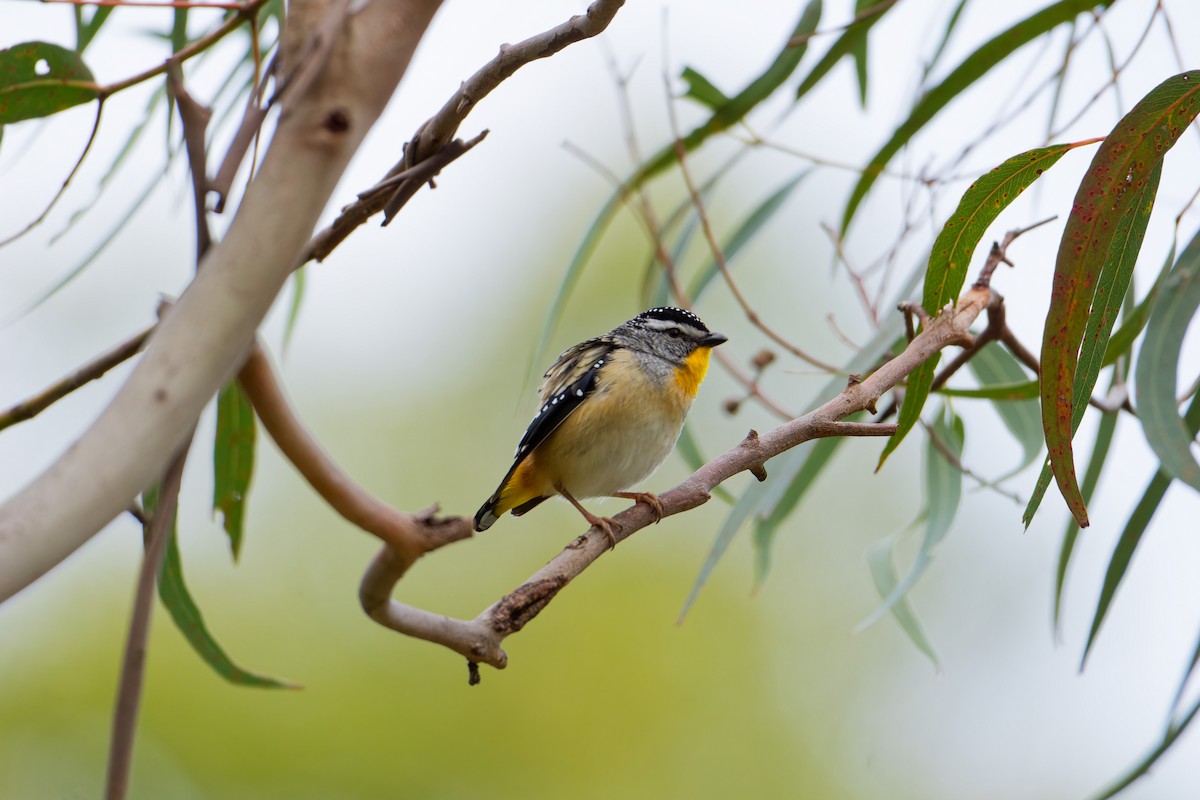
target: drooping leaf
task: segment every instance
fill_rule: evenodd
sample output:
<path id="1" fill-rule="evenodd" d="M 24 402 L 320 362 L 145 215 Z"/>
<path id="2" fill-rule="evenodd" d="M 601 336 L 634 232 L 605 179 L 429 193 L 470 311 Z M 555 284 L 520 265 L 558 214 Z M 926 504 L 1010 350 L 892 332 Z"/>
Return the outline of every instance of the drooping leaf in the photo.
<path id="1" fill-rule="evenodd" d="M 878 10 L 866 15 L 848 25 L 842 33 L 803 80 L 796 91 L 796 99 L 799 100 L 821 81 L 843 57 L 854 52 L 859 45 L 865 46 L 870 28 L 881 19 L 883 15 L 895 5 L 897 0 L 865 4 Z M 860 81 L 860 88 L 865 95 L 865 84 Z M 862 10 L 863 3 L 857 2 L 858 11 Z"/>
<path id="2" fill-rule="evenodd" d="M 44 117 L 99 98 L 99 93 L 91 72 L 77 52 L 50 43 L 33 41 L 19 44 L 0 52 L 0 125 L 30 119 Z"/>
<path id="3" fill-rule="evenodd" d="M 934 243 L 925 277 L 922 305 L 929 314 L 936 315 L 946 306 L 956 304 L 965 281 L 972 257 L 987 230 L 1001 212 L 1035 180 L 1070 150 L 1097 140 L 1054 145 L 1029 151 L 1010 158 L 980 178 L 965 191 L 955 211 L 945 223 Z M 897 420 L 897 433 L 890 438 L 880 456 L 879 468 L 916 425 L 932 388 L 941 353 L 928 359 L 909 376 L 903 402 Z"/>
<path id="4" fill-rule="evenodd" d="M 728 103 L 730 99 L 709 80 L 692 67 L 685 67 L 681 75 L 688 87 L 683 96 L 688 97 L 709 108 L 714 110 Z"/>
<path id="5" fill-rule="evenodd" d="M 1200 492 L 1200 466 L 1190 448 L 1193 440 L 1177 410 L 1177 372 L 1185 334 L 1200 308 L 1200 237 L 1197 237 L 1181 254 L 1153 305 L 1136 365 L 1135 382 L 1137 412 L 1147 442 L 1158 458 L 1164 472 Z"/>
<path id="6" fill-rule="evenodd" d="M 967 0 L 959 0 L 949 17 L 944 31 L 938 45 L 928 61 L 923 68 L 922 85 L 938 64 L 956 28 L 966 4 Z"/>
<path id="7" fill-rule="evenodd" d="M 1102 625 L 1115 594 L 1123 579 L 1135 552 L 1142 538 L 1173 480 L 1164 470 L 1159 469 L 1150 481 L 1125 526 L 1115 548 L 1107 569 L 1082 661 L 1085 663 Z M 1193 398 L 1185 415 L 1184 420 L 1190 438 L 1194 438 L 1200 429 L 1200 394 Z"/>
<path id="8" fill-rule="evenodd" d="M 283 339 L 283 349 L 286 353 L 294 334 L 303 302 L 307 281 L 306 267 L 302 265 L 293 272 L 291 279 L 292 290 L 290 298 Z"/>
<path id="9" fill-rule="evenodd" d="M 889 597 L 896 591 L 898 584 L 894 555 L 896 536 L 890 536 L 870 546 L 867 553 L 867 560 L 872 579 L 878 592 L 881 597 Z M 941 668 L 937 656 L 906 595 L 900 596 L 891 607 L 891 612 L 904 632 L 915 646 L 931 660 L 939 672 Z"/>
<path id="10" fill-rule="evenodd" d="M 930 121 L 951 101 L 1024 45 L 1039 38 L 1052 29 L 1098 6 L 1109 6 L 1113 0 L 1059 0 L 995 36 L 972 53 L 939 84 L 924 94 L 916 104 L 907 119 L 896 129 L 891 138 L 876 154 L 866 166 L 847 203 L 841 222 L 842 235 L 846 236 L 857 209 L 871 187 L 894 156 Z"/>
<path id="11" fill-rule="evenodd" d="M 1138 254 L 1156 191 L 1163 156 L 1200 111 L 1200 70 L 1168 78 L 1138 102 L 1102 143 L 1079 187 L 1065 226 L 1056 261 L 1050 306 L 1046 318 L 1041 355 L 1043 427 L 1054 475 L 1064 498 L 1082 528 L 1089 523 L 1075 475 L 1072 436 L 1096 382 L 1111 330 L 1124 298 L 1124 290 L 1110 289 L 1104 298 L 1097 297 L 1105 267 L 1119 276 L 1131 271 Z"/>
<path id="12" fill-rule="evenodd" d="M 755 482 L 749 485 L 734 505 L 714 540 L 710 551 L 701 567 L 679 614 L 677 622 L 681 624 L 712 572 L 745 521 L 755 509 L 764 490 L 764 483 Z"/>
<path id="13" fill-rule="evenodd" d="M 850 53 L 854 62 L 859 91 L 860 106 L 865 109 L 867 105 L 868 81 L 868 33 L 865 29 L 860 36 L 852 43 Z M 877 0 L 856 0 L 855 7 L 856 20 L 860 22 L 868 15 L 874 20 L 879 20 L 886 8 L 874 14 L 873 9 L 878 4 Z"/>
<path id="14" fill-rule="evenodd" d="M 228 655 L 208 630 L 201 612 L 191 595 L 184 580 L 177 538 L 176 520 L 173 515 L 169 528 L 166 552 L 158 577 L 158 595 L 177 627 L 201 659 L 223 678 L 233 684 L 265 688 L 301 688 L 298 684 L 248 671 L 237 665 Z M 153 513 L 157 499 L 157 487 L 152 487 L 143 494 L 144 509 L 149 513 Z"/>
<path id="15" fill-rule="evenodd" d="M 793 479 L 786 483 L 779 481 L 775 486 L 783 486 L 787 489 L 774 504 L 770 514 L 756 518 L 753 538 L 756 556 L 755 565 L 755 587 L 760 587 L 768 575 L 773 544 L 780 526 L 793 512 L 847 437 L 831 437 L 816 441 L 807 447 L 807 451 Z"/>
<path id="16" fill-rule="evenodd" d="M 1010 475 L 1021 470 L 1033 463 L 1041 452 L 1042 442 L 1039 408 L 1036 399 L 997 401 L 994 405 L 1004 424 L 1022 448 L 1022 460 Z M 984 387 L 1012 386 L 1016 385 L 1029 386 L 1028 375 L 1018 360 L 998 342 L 992 342 L 983 348 L 967 363 Z M 1036 398 L 1036 380 L 1033 385 Z"/>
<path id="17" fill-rule="evenodd" d="M 924 534 L 913 563 L 905 577 L 895 585 L 884 598 L 883 603 L 855 628 L 860 631 L 872 624 L 891 609 L 913 586 L 931 562 L 934 549 L 946 537 L 957 511 L 961 499 L 963 474 L 959 464 L 952 464 L 938 447 L 939 443 L 957 459 L 961 458 L 965 441 L 965 428 L 961 418 L 945 408 L 942 414 L 932 427 L 931 434 L 926 450 L 924 475 L 925 483 L 926 516 Z"/>
<path id="18" fill-rule="evenodd" d="M 810 0 L 782 48 L 765 71 L 752 80 L 747 86 L 714 111 L 706 121 L 681 137 L 681 144 L 685 152 L 692 152 L 711 137 L 737 124 L 755 107 L 773 94 L 793 73 L 807 50 L 808 38 L 816 29 L 822 13 L 822 0 Z M 650 178 L 666 170 L 676 163 L 678 155 L 673 141 L 662 148 L 637 169 L 624 186 L 627 191 L 641 186 Z"/>
<path id="19" fill-rule="evenodd" d="M 116 6 L 99 6 L 95 7 L 90 18 L 85 22 L 83 18 L 83 6 L 75 6 L 76 22 L 76 43 L 75 52 L 81 56 L 85 50 L 98 33 L 100 29 L 114 10 Z"/>
<path id="20" fill-rule="evenodd" d="M 213 510 L 221 513 L 224 530 L 228 534 L 234 559 L 239 556 L 243 539 L 245 507 L 253 470 L 256 439 L 255 412 L 239 383 L 234 379 L 218 393 L 216 430 L 213 455 L 214 481 Z"/>
<path id="21" fill-rule="evenodd" d="M 1141 762 L 1132 768 L 1128 773 L 1097 796 L 1094 800 L 1110 800 L 1122 792 L 1138 779 L 1149 772 L 1161 756 L 1166 753 L 1192 722 L 1200 711 L 1200 699 L 1198 699 L 1186 714 L 1171 721 L 1158 745 L 1154 747 Z"/>
<path id="22" fill-rule="evenodd" d="M 1089 263 L 1085 269 L 1099 273 L 1091 279 L 1093 288 L 1081 312 L 1074 310 L 1072 321 L 1068 323 L 1064 306 L 1052 297 L 1042 349 L 1041 402 L 1042 422 L 1050 457 L 1039 478 L 1023 516 L 1027 528 L 1039 507 L 1053 471 L 1080 527 L 1086 526 L 1086 506 L 1075 482 L 1071 440 L 1082 419 L 1103 365 L 1112 330 L 1129 287 L 1153 206 L 1161 176 L 1162 164 L 1160 159 L 1133 193 L 1110 231 L 1105 222 L 1105 258 L 1098 263 Z M 1073 395 L 1065 398 L 1053 387 L 1068 371 L 1075 376 L 1069 384 Z M 1073 211 L 1059 249 L 1059 263 L 1063 263 L 1063 252 L 1076 215 Z M 1064 441 L 1059 427 L 1051 431 L 1051 420 L 1063 419 L 1069 424 Z M 1049 343 L 1052 320 L 1059 320 L 1057 346 Z M 1077 337 L 1065 329 L 1074 325 L 1082 329 Z M 1055 287 L 1070 286 L 1069 282 L 1060 283 L 1056 267 Z M 1063 297 L 1056 287 L 1055 299 Z M 1072 350 L 1068 360 L 1064 348 Z"/>
<path id="23" fill-rule="evenodd" d="M 1086 502 L 1090 502 L 1105 466 L 1108 464 L 1108 455 L 1113 439 L 1120 412 L 1109 412 L 1102 415 L 1097 430 L 1096 438 L 1080 489 Z M 1057 564 L 1054 597 L 1053 628 L 1058 631 L 1061 622 L 1062 600 L 1068 568 L 1080 530 L 1073 517 L 1067 520 Z"/>

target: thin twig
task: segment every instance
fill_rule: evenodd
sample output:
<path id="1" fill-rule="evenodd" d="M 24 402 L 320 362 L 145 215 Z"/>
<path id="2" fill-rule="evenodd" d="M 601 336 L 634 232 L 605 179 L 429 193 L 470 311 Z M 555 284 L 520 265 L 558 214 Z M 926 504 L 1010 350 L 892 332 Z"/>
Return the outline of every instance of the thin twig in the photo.
<path id="1" fill-rule="evenodd" d="M 182 127 L 185 146 L 192 178 L 196 233 L 197 265 L 212 243 L 206 208 L 207 184 L 207 158 L 205 135 L 212 111 L 196 101 L 183 86 L 182 66 L 173 61 L 168 68 L 168 88 L 175 99 Z"/>
<path id="2" fill-rule="evenodd" d="M 35 417 L 54 403 L 132 357 L 140 351 L 146 339 L 153 330 L 153 325 L 85 364 L 36 395 L 18 403 L 0 414 L 0 430 Z"/>
<path id="3" fill-rule="evenodd" d="M 109 752 L 105 794 L 106 800 L 124 800 L 128 791 L 134 737 L 144 678 L 146 651 L 154 589 L 174 517 L 184 465 L 191 440 L 191 436 L 165 471 L 160 486 L 158 503 L 145 529 L 145 552 L 139 574 L 121 671 Z"/>
<path id="4" fill-rule="evenodd" d="M 84 162 L 97 136 L 102 114 L 104 102 L 101 98 L 97 103 L 96 113 L 92 129 L 84 147 L 69 173 L 55 194 L 39 215 L 20 230 L 4 239 L 0 240 L 0 247 L 5 246 L 20 238 L 35 228 L 43 222 L 60 199 L 65 193 L 70 183 Z"/>
<path id="5" fill-rule="evenodd" d="M 460 125 L 477 103 L 521 67 L 533 61 L 551 56 L 572 44 L 597 35 L 605 30 L 625 0 L 596 0 L 584 14 L 574 16 L 556 27 L 514 45 L 503 45 L 498 55 L 470 77 L 436 114 L 420 126 L 403 148 L 403 158 L 388 171 L 382 180 L 386 180 L 433 156 L 452 141 Z M 388 205 L 389 196 L 375 194 L 346 206 L 331 225 L 314 236 L 303 252 L 301 264 L 311 260 L 322 261 L 355 229 Z M 416 193 L 403 182 L 393 192 L 394 196 Z M 417 189 L 423 183 L 416 181 Z"/>
<path id="6" fill-rule="evenodd" d="M 840 373 L 840 369 L 807 353 L 780 335 L 764 322 L 739 289 L 733 279 L 722 249 L 715 236 L 704 205 L 688 168 L 686 148 L 680 135 L 678 123 L 670 96 L 669 78 L 665 78 L 668 94 L 667 108 L 679 167 L 713 257 L 731 294 L 742 309 L 748 320 L 772 341 L 798 358 L 820 369 L 833 374 Z"/>
<path id="7" fill-rule="evenodd" d="M 220 26 L 172 55 L 160 65 L 113 84 L 93 87 L 100 98 L 106 98 L 123 90 L 151 79 L 165 73 L 170 63 L 181 63 L 204 51 L 241 26 L 245 20 L 256 15 L 258 11 L 269 0 L 248 0 L 236 8 Z"/>

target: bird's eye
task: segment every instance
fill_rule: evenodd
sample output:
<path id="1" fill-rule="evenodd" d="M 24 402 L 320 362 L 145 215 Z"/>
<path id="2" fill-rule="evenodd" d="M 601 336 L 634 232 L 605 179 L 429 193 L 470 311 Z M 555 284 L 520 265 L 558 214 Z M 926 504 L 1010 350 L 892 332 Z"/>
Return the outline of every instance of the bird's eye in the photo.
<path id="1" fill-rule="evenodd" d="M 680 338 L 682 335 L 682 331 L 677 328 L 669 328 L 664 332 L 672 338 Z"/>

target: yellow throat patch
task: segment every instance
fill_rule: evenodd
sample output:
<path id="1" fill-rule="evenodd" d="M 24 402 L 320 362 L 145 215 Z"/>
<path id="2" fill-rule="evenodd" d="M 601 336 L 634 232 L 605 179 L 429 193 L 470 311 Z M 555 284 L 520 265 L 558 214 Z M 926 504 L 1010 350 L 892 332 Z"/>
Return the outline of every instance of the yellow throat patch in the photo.
<path id="1" fill-rule="evenodd" d="M 685 359 L 684 363 L 677 369 L 674 376 L 677 386 L 690 397 L 695 397 L 699 387 L 705 376 L 710 362 L 711 348 L 707 347 L 699 347 Z"/>

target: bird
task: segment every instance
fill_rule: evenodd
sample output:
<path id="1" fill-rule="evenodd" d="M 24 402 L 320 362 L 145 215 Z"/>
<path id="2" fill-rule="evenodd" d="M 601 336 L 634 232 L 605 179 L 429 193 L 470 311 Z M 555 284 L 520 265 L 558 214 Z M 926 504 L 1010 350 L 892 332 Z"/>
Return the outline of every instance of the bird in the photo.
<path id="1" fill-rule="evenodd" d="M 580 502 L 581 498 L 612 496 L 648 505 L 658 522 L 663 514 L 662 503 L 654 493 L 627 490 L 649 476 L 669 455 L 678 440 L 687 413 L 708 370 L 711 349 L 727 341 L 726 335 L 711 331 L 695 313 L 675 307 L 656 307 L 645 311 L 600 336 L 588 339 L 565 350 L 545 373 L 539 391 L 540 405 L 517 447 L 513 463 L 497 488 L 474 516 L 474 530 L 485 531 L 507 512 L 519 517 L 556 494 L 576 507 L 590 525 L 600 529 L 614 548 L 620 524 L 610 518 L 592 514 Z"/>

